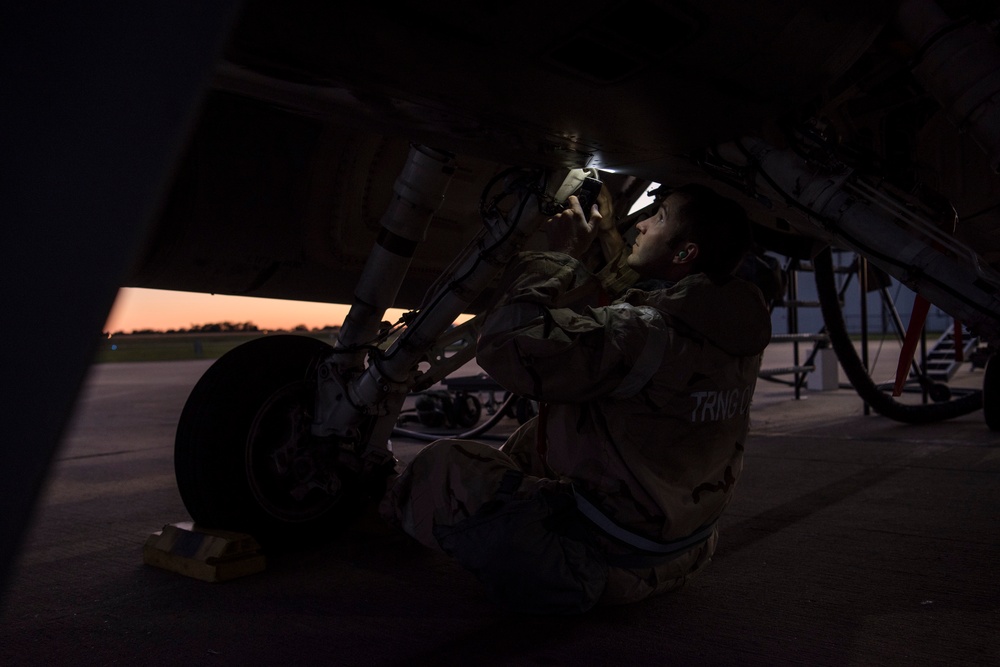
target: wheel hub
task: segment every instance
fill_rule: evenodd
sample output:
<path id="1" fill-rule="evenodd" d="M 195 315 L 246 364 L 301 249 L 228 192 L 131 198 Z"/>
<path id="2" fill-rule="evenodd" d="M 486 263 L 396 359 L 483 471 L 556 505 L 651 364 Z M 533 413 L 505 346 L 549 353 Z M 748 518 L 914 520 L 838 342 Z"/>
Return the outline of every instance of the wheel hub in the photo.
<path id="1" fill-rule="evenodd" d="M 317 440 L 310 435 L 312 393 L 306 382 L 295 382 L 278 389 L 260 409 L 248 434 L 246 446 L 247 478 L 253 495 L 264 510 L 278 519 L 289 522 L 308 521 L 326 512 L 341 499 L 344 489 L 343 477 L 350 472 L 337 464 L 338 457 L 337 444 Z"/>

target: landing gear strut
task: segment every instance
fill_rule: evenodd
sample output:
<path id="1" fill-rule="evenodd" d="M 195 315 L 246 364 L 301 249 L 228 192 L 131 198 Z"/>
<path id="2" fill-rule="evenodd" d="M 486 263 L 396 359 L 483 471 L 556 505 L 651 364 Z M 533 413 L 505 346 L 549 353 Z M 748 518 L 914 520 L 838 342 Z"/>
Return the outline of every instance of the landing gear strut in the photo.
<path id="1" fill-rule="evenodd" d="M 410 160 L 396 185 L 396 197 L 383 221 L 383 231 L 360 280 L 353 305 L 335 347 L 303 336 L 275 336 L 255 340 L 231 351 L 210 368 L 192 392 L 178 426 L 175 450 L 175 468 L 182 499 L 195 521 L 206 526 L 240 530 L 273 543 L 327 536 L 368 499 L 380 497 L 395 462 L 389 440 L 406 396 L 435 384 L 474 355 L 477 319 L 452 327 L 541 223 L 541 215 L 522 215 L 530 199 L 545 195 L 541 171 L 508 170 L 501 193 L 491 198 L 483 196 L 483 229 L 431 289 L 420 312 L 410 314 L 397 338 L 389 345 L 378 325 L 404 277 L 415 242 L 421 239 L 452 168 L 449 155 L 414 146 Z M 448 358 L 441 350 L 464 338 L 463 351 Z"/>

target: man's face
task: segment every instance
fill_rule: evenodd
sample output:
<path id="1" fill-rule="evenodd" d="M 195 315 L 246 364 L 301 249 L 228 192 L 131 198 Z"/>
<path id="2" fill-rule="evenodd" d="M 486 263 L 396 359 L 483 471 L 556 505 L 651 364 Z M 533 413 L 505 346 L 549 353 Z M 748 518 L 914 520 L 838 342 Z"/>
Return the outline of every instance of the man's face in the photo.
<path id="1" fill-rule="evenodd" d="M 678 248 L 674 241 L 678 234 L 680 225 L 677 216 L 678 211 L 683 203 L 683 197 L 678 194 L 672 194 L 665 198 L 653 216 L 637 223 L 636 228 L 639 233 L 626 263 L 643 278 L 673 279 L 675 272 L 675 259 Z"/>

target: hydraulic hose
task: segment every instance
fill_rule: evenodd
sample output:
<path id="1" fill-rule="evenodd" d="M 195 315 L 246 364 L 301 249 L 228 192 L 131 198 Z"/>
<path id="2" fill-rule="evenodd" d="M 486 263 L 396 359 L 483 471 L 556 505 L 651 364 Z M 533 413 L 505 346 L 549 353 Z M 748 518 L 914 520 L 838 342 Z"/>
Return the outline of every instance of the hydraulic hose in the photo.
<path id="1" fill-rule="evenodd" d="M 458 434 L 434 433 L 415 431 L 398 427 L 394 428 L 392 432 L 393 436 L 411 438 L 429 442 L 447 438 L 452 439 L 468 439 L 481 437 L 502 419 L 510 405 L 518 398 L 515 394 L 511 394 L 487 421 L 468 431 Z"/>
<path id="2" fill-rule="evenodd" d="M 974 390 L 970 393 L 946 402 L 912 405 L 899 402 L 878 388 L 860 359 L 848 332 L 841 308 L 835 282 L 831 249 L 827 247 L 816 256 L 813 261 L 817 291 L 828 335 L 832 346 L 836 353 L 841 366 L 858 395 L 878 413 L 893 420 L 912 424 L 929 423 L 959 417 L 983 409 L 983 396 L 981 391 Z"/>

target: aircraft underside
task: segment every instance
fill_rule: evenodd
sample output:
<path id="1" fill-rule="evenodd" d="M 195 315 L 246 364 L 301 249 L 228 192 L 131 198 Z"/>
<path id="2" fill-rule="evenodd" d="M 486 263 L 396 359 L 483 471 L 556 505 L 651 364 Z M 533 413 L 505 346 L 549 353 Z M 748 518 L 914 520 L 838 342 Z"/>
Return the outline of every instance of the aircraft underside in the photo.
<path id="1" fill-rule="evenodd" d="M 540 214 L 569 173 L 595 168 L 615 196 L 623 234 L 636 221 L 625 213 L 651 184 L 704 183 L 741 202 L 754 220 L 762 249 L 824 265 L 831 250 L 853 252 L 967 326 L 991 355 L 1000 340 L 1000 55 L 997 8 L 978 2 L 847 2 L 682 3 L 632 0 L 621 2 L 479 4 L 444 2 L 405 5 L 392 12 L 357 5 L 348 16 L 328 2 L 246 3 L 152 233 L 128 285 L 353 304 L 335 347 L 290 338 L 264 339 L 224 357 L 195 388 L 178 430 L 177 469 L 182 496 L 197 522 L 282 534 L 329 521 L 354 500 L 377 492 L 393 460 L 388 443 L 406 394 L 438 382 L 474 354 L 477 319 L 453 331 L 458 314 L 480 312 L 492 299 L 491 283 L 513 253 L 537 243 Z M 997 429 L 997 363 L 987 366 L 985 391 L 901 410 L 892 398 L 870 398 L 876 410 L 901 421 L 935 421 L 987 406 L 987 423 Z M 409 319 L 390 331 L 380 324 L 388 306 L 414 309 Z M 845 350 L 837 350 L 860 394 L 872 391 Z M 833 337 L 838 313 L 827 295 L 826 318 Z"/>

